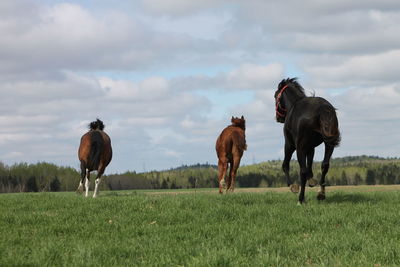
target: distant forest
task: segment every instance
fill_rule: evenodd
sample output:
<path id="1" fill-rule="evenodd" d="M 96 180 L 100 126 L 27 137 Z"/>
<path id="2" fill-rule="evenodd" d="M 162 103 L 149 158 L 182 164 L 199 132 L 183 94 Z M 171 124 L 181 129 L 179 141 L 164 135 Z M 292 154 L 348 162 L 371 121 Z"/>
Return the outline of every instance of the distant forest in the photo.
<path id="1" fill-rule="evenodd" d="M 153 171 L 141 173 L 131 172 L 103 176 L 100 190 L 158 189 L 205 188 L 218 187 L 217 174 L 217 166 L 208 164 L 196 164 L 198 165 L 185 166 L 163 171 Z M 80 174 L 75 168 L 63 167 L 48 163 L 27 164 L 23 163 L 8 166 L 0 162 L 0 193 L 19 192 L 64 191 L 75 191 L 78 185 Z M 332 159 L 327 177 L 327 185 L 351 185 L 400 184 L 400 158 L 382 158 L 374 156 L 352 156 Z M 236 187 L 277 187 L 286 186 L 284 176 L 281 167 L 282 161 L 275 160 L 246 166 L 241 166 L 238 171 Z M 291 161 L 291 175 L 295 181 L 298 176 L 299 169 L 296 161 Z M 314 162 L 314 177 L 318 179 L 321 175 L 320 162 Z M 92 184 L 96 173 L 93 173 L 91 178 Z"/>

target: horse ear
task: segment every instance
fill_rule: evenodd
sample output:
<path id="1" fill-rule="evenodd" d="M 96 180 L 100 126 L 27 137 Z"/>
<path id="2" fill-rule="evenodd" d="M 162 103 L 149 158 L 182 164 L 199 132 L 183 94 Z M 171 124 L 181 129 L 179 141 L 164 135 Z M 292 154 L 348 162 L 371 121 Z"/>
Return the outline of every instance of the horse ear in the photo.
<path id="1" fill-rule="evenodd" d="M 242 114 L 241 119 L 244 120 L 244 116 Z"/>
<path id="2" fill-rule="evenodd" d="M 233 122 L 234 118 L 234 116 L 231 117 L 231 122 Z"/>

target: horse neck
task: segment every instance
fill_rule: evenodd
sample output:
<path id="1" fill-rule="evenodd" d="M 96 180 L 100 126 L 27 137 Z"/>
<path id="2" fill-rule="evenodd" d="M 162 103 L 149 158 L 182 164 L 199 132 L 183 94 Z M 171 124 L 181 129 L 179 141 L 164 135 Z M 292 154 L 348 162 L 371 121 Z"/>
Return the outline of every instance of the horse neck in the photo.
<path id="1" fill-rule="evenodd" d="M 296 90 L 287 90 L 284 95 L 283 98 L 284 96 L 285 105 L 287 110 L 290 110 L 293 105 L 299 100 L 307 96 L 303 95 L 305 94 Z"/>
<path id="2" fill-rule="evenodd" d="M 239 128 L 243 130 L 244 132 L 245 130 L 245 126 L 241 124 L 231 124 L 230 126 Z"/>

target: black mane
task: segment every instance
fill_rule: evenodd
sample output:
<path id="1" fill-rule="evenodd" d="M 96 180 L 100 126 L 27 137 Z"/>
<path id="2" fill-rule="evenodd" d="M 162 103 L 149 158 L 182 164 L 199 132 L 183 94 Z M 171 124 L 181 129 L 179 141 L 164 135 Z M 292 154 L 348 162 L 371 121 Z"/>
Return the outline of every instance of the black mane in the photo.
<path id="1" fill-rule="evenodd" d="M 290 78 L 284 79 L 280 82 L 278 86 L 278 90 L 281 90 L 284 86 L 288 85 L 292 87 L 293 88 L 297 89 L 299 92 L 300 93 L 305 96 L 305 92 L 303 87 L 299 84 L 298 79 L 297 77 L 293 78 Z"/>
<path id="2" fill-rule="evenodd" d="M 105 126 L 101 120 L 97 118 L 96 121 L 91 122 L 89 125 L 89 129 L 92 130 L 99 130 L 103 131 L 103 130 Z"/>

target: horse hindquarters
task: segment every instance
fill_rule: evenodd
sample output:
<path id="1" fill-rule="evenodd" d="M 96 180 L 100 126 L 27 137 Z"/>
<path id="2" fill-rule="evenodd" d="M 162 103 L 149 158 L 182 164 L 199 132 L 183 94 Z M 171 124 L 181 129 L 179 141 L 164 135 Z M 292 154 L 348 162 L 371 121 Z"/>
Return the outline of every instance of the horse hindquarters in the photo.
<path id="1" fill-rule="evenodd" d="M 339 145 L 341 140 L 336 113 L 334 108 L 330 106 L 324 106 L 320 108 L 320 119 L 319 117 L 320 127 L 321 133 L 323 137 L 323 141 L 327 144 L 333 147 L 335 147 Z"/>
<path id="2" fill-rule="evenodd" d="M 232 133 L 232 144 L 233 142 L 232 151 L 232 157 L 230 171 L 229 178 L 230 176 L 230 184 L 228 189 L 233 192 L 234 191 L 236 175 L 238 169 L 240 164 L 241 158 L 244 152 L 247 148 L 247 146 L 245 138 L 245 134 L 243 130 L 238 130 Z"/>
<path id="3" fill-rule="evenodd" d="M 94 131 L 92 132 L 91 133 L 91 138 L 90 143 L 91 141 L 91 148 L 88 161 L 89 167 L 90 169 L 94 170 L 98 170 L 103 156 L 105 142 L 100 132 L 98 131 Z"/>

